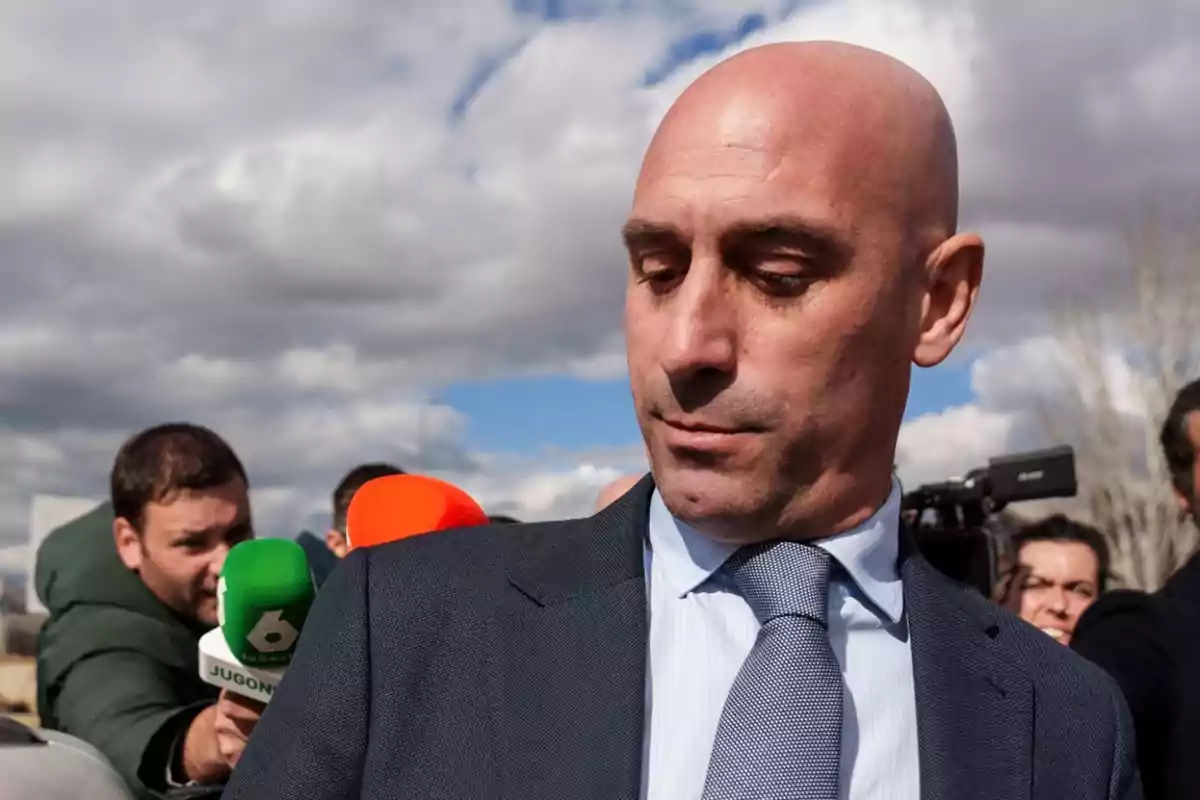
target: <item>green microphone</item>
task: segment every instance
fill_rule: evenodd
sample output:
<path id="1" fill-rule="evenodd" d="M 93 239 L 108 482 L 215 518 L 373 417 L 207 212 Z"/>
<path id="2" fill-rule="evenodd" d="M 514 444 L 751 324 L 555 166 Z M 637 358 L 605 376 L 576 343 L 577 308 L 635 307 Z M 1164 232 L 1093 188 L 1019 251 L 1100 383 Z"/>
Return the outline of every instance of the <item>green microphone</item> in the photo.
<path id="1" fill-rule="evenodd" d="M 209 632 L 200 641 L 200 672 L 206 682 L 264 702 L 268 701 L 293 655 L 316 591 L 306 553 L 298 543 L 285 539 L 253 539 L 238 544 L 227 554 L 218 583 L 218 629 Z"/>

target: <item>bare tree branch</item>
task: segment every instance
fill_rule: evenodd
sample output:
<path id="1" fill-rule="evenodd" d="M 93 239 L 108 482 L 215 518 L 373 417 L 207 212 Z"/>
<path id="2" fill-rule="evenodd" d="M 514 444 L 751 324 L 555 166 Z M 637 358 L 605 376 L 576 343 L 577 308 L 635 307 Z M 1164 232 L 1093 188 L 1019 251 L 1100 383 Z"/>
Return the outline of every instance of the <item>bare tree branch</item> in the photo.
<path id="1" fill-rule="evenodd" d="M 1038 407 L 1038 418 L 1047 437 L 1075 446 L 1081 494 L 1068 509 L 1099 527 L 1110 541 L 1114 574 L 1123 585 L 1153 590 L 1200 545 L 1195 527 L 1180 520 L 1158 440 L 1160 426 L 1177 391 L 1200 371 L 1200 239 L 1175 233 L 1152 211 L 1126 237 L 1128 261 L 1101 308 L 1086 305 L 1079 297 L 1064 297 L 1051 308 L 1060 344 L 1062 385 L 1049 390 Z"/>

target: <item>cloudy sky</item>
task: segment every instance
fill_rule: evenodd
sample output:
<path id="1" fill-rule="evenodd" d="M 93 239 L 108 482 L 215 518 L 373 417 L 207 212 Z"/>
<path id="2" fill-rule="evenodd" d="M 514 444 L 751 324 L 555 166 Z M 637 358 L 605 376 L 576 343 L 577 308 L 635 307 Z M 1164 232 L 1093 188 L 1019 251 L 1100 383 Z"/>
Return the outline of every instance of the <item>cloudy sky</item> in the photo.
<path id="1" fill-rule="evenodd" d="M 909 61 L 942 91 L 960 132 L 964 224 L 982 231 L 989 246 L 987 279 L 971 334 L 951 363 L 916 376 L 898 461 L 906 481 L 947 478 L 1011 448 L 1034 444 L 1027 403 L 1048 338 L 1045 298 L 1101 285 L 1122 256 L 1115 233 L 1147 198 L 1186 203 L 1200 178 L 1200 6 L 1192 2 L 1066 2 L 618 0 L 442 0 L 436 3 L 330 0 L 48 2 L 7 0 L 0 16 L 0 392 L 0 548 L 25 538 L 33 493 L 102 496 L 114 449 L 135 428 L 175 418 L 208 424 L 227 436 L 249 465 L 262 533 L 280 535 L 325 523 L 330 488 L 347 468 L 362 460 L 391 459 L 410 469 L 436 471 L 469 488 L 489 509 L 530 519 L 586 513 L 600 484 L 643 463 L 625 383 L 619 328 L 625 266 L 618 235 L 643 147 L 666 106 L 697 73 L 738 49 L 777 40 L 838 39 L 871 46 Z"/>

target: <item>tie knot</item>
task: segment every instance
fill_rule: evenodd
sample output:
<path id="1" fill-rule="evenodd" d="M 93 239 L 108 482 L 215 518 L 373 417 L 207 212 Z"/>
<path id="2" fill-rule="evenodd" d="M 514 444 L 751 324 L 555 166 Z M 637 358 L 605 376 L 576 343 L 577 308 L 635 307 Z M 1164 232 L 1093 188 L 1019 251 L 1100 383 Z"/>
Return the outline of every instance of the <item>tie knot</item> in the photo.
<path id="1" fill-rule="evenodd" d="M 816 621 L 823 626 L 827 625 L 828 591 L 831 557 L 823 550 L 814 546 L 792 541 L 776 541 L 743 547 L 731 558 L 728 567 L 744 597 L 762 625 L 779 616 L 802 616 Z"/>

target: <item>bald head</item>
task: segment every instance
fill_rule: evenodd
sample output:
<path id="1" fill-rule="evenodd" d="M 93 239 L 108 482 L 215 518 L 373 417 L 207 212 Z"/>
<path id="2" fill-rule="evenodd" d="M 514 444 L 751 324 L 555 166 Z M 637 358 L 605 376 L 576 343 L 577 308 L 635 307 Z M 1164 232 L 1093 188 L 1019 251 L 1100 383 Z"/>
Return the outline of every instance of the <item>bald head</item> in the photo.
<path id="1" fill-rule="evenodd" d="M 982 277 L 983 248 L 978 236 L 956 233 L 958 195 L 955 135 L 946 110 L 936 90 L 913 69 L 881 53 L 846 44 L 813 42 L 769 45 L 744 52 L 714 67 L 688 87 L 665 116 L 645 156 L 623 238 L 630 258 L 625 317 L 627 353 L 635 406 L 659 492 L 670 511 L 694 527 L 722 539 L 824 536 L 852 527 L 870 516 L 890 492 L 895 448 L 913 366 L 940 363 L 960 341 Z"/>
<path id="2" fill-rule="evenodd" d="M 597 512 L 611 504 L 624 495 L 636 485 L 642 476 L 637 474 L 632 474 L 619 477 L 602 488 L 597 498 L 595 508 Z"/>
<path id="3" fill-rule="evenodd" d="M 683 92 L 662 121 L 644 160 L 638 188 L 670 172 L 704 166 L 690 162 L 689 152 L 700 158 L 714 146 L 775 155 L 776 177 L 784 177 L 791 159 L 819 160 L 824 167 L 822 174 L 806 176 L 826 182 L 833 198 L 854 200 L 862 212 L 903 213 L 912 229 L 932 240 L 952 235 L 957 225 L 958 187 L 956 139 L 951 121 L 937 90 L 919 73 L 900 61 L 877 51 L 838 42 L 777 43 L 747 50 L 711 68 Z"/>

